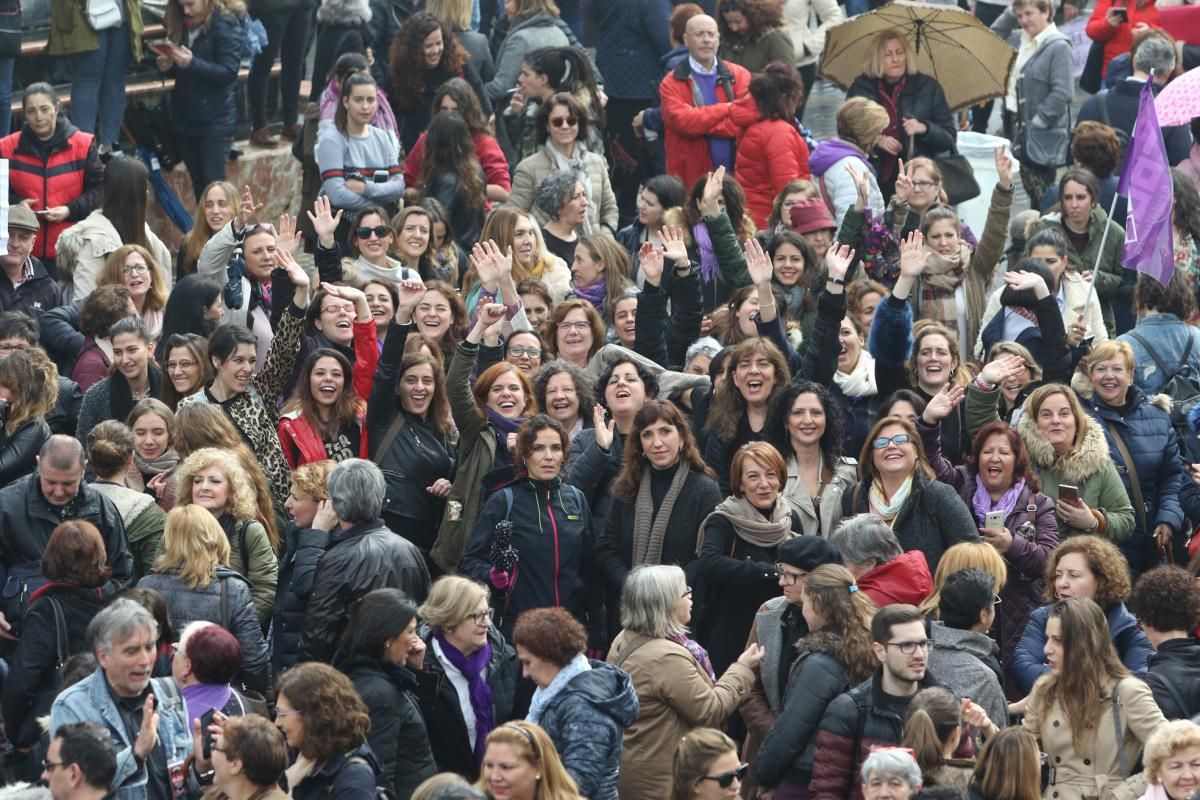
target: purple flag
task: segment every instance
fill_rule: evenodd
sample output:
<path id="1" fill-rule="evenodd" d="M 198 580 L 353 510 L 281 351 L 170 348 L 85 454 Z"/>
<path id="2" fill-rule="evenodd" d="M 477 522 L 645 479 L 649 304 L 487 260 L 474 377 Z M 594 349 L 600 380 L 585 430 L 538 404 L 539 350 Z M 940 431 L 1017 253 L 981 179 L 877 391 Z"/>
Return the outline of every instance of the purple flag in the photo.
<path id="1" fill-rule="evenodd" d="M 1153 277 L 1165 286 L 1174 274 L 1174 253 L 1172 227 L 1173 196 L 1171 175 L 1161 131 L 1155 110 L 1151 79 L 1146 81 L 1141 93 L 1138 112 L 1117 191 L 1121 195 L 1128 198 L 1128 207 L 1123 265 Z"/>

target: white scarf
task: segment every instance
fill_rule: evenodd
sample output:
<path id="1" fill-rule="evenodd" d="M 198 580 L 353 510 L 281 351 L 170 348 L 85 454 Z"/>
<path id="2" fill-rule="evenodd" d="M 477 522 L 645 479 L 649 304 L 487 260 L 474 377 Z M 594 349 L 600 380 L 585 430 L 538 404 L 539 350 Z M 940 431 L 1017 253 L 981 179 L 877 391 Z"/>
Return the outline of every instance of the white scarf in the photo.
<path id="1" fill-rule="evenodd" d="M 878 394 L 875 371 L 875 360 L 870 353 L 863 349 L 853 370 L 848 374 L 836 370 L 834 377 L 834 381 L 846 397 L 870 397 Z"/>
<path id="2" fill-rule="evenodd" d="M 593 233 L 590 219 L 590 209 L 595 207 L 587 163 L 588 150 L 582 141 L 576 141 L 573 157 L 567 158 L 548 141 L 542 146 L 557 169 L 574 172 L 579 182 L 583 187 L 588 201 L 589 213 L 585 214 L 582 226 L 584 235 Z"/>
<path id="3" fill-rule="evenodd" d="M 539 721 L 542 711 L 548 702 L 561 692 L 572 679 L 579 674 L 591 670 L 590 663 L 585 654 L 580 653 L 576 655 L 573 660 L 562 668 L 549 685 L 544 688 L 537 688 L 533 694 L 526 720 L 535 724 Z"/>

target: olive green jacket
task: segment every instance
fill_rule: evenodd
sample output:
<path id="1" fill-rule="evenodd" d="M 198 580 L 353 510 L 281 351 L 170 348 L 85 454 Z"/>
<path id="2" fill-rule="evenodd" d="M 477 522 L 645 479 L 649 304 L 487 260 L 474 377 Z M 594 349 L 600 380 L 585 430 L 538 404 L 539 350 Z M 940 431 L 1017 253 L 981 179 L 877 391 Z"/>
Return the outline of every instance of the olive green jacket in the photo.
<path id="1" fill-rule="evenodd" d="M 1095 280 L 1096 295 L 1100 298 L 1103 317 L 1110 338 L 1116 336 L 1112 306 L 1114 301 L 1131 299 L 1132 285 L 1138 273 L 1124 269 L 1122 263 L 1126 234 L 1124 228 L 1115 222 L 1110 222 L 1105 210 L 1096 205 L 1089 214 L 1089 240 L 1084 252 L 1077 252 L 1066 233 L 1064 224 L 1059 213 L 1048 214 L 1040 220 L 1035 228 L 1035 232 L 1048 228 L 1057 231 L 1067 239 L 1068 268 L 1081 273 L 1091 271 L 1095 268 L 1099 254 L 1099 272 Z M 1110 227 L 1102 254 L 1100 248 L 1106 222 Z M 1122 292 L 1123 285 L 1128 288 Z"/>
<path id="2" fill-rule="evenodd" d="M 48 55 L 69 55 L 99 50 L 99 36 L 89 23 L 85 14 L 86 0 L 51 0 L 51 25 L 48 48 Z M 143 54 L 142 39 L 144 29 L 139 0 L 125 0 L 125 15 L 129 22 L 130 64 L 141 60 Z"/>

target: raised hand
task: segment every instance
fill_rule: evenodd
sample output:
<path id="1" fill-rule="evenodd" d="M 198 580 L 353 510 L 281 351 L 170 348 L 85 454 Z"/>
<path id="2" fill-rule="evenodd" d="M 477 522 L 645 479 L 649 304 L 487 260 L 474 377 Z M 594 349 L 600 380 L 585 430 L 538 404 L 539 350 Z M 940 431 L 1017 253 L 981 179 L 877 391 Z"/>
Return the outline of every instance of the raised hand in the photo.
<path id="1" fill-rule="evenodd" d="M 907 203 L 911 195 L 914 188 L 913 184 L 914 180 L 914 170 L 910 162 L 907 166 L 901 158 L 898 165 L 898 173 L 895 187 L 894 196 L 897 203 Z"/>
<path id="2" fill-rule="evenodd" d="M 310 278 L 304 270 L 295 259 L 291 252 L 285 248 L 278 248 L 276 254 L 278 267 L 285 270 L 294 288 L 294 296 L 293 301 L 298 308 L 306 308 L 308 301 L 308 292 L 310 285 Z"/>
<path id="3" fill-rule="evenodd" d="M 679 227 L 672 227 L 664 226 L 661 232 L 662 248 L 664 260 L 669 260 L 674 266 L 689 260 L 684 230 Z"/>
<path id="4" fill-rule="evenodd" d="M 1049 296 L 1049 290 L 1043 277 L 1035 272 L 1017 271 L 1004 272 L 1003 278 L 1007 286 L 1016 291 L 1032 290 L 1037 298 L 1042 299 Z"/>
<path id="5" fill-rule="evenodd" d="M 836 246 L 831 246 L 826 253 L 825 260 L 826 271 L 829 279 L 843 280 L 857 252 L 846 244 Z"/>
<path id="6" fill-rule="evenodd" d="M 334 215 L 328 196 L 319 195 L 314 202 L 312 211 L 306 212 L 316 234 L 322 245 L 328 247 L 332 245 L 336 230 L 342 219 L 343 210 L 339 209 Z"/>
<path id="7" fill-rule="evenodd" d="M 717 217 L 720 213 L 719 199 L 722 193 L 725 170 L 724 166 L 720 166 L 714 171 L 709 173 L 699 204 L 700 213 L 707 217 Z"/>
<path id="8" fill-rule="evenodd" d="M 1005 146 L 1001 145 L 995 148 L 994 156 L 1000 185 L 1006 190 L 1011 190 L 1013 187 L 1013 160 L 1008 154 Z"/>
<path id="9" fill-rule="evenodd" d="M 1014 355 L 1005 355 L 990 362 L 983 367 L 978 376 L 983 382 L 994 386 L 998 386 L 1017 374 L 1022 370 L 1025 365 L 1024 359 L 1020 356 Z"/>
<path id="10" fill-rule="evenodd" d="M 921 275 L 927 265 L 927 257 L 924 251 L 924 235 L 918 230 L 913 230 L 903 242 L 900 249 L 900 272 L 902 276 L 915 278 Z"/>
<path id="11" fill-rule="evenodd" d="M 644 242 L 639 251 L 639 266 L 646 283 L 656 287 L 660 286 L 664 269 L 663 252 L 651 242 Z"/>
<path id="12" fill-rule="evenodd" d="M 511 275 L 513 259 L 511 244 L 506 251 L 503 251 L 494 240 L 489 240 L 482 243 L 482 247 L 497 270 L 498 275 L 498 279 L 502 279 L 507 275 Z"/>
<path id="13" fill-rule="evenodd" d="M 276 238 L 277 249 L 285 250 L 292 255 L 296 253 L 302 240 L 302 234 L 296 223 L 296 218 L 286 212 L 280 215 Z"/>
<path id="14" fill-rule="evenodd" d="M 237 217 L 237 229 L 242 230 L 253 221 L 258 212 L 264 207 L 264 203 L 255 203 L 251 189 L 248 185 L 244 185 Z"/>
<path id="15" fill-rule="evenodd" d="M 744 252 L 746 267 L 752 282 L 756 286 L 768 285 L 773 275 L 773 266 L 770 258 L 764 251 L 761 245 L 756 238 L 751 237 L 744 243 Z"/>
<path id="16" fill-rule="evenodd" d="M 327 283 L 322 285 L 327 294 L 350 302 L 354 305 L 358 321 L 363 322 L 371 319 L 371 313 L 364 292 L 357 288 L 345 285 Z"/>
<path id="17" fill-rule="evenodd" d="M 482 243 L 477 243 L 472 247 L 471 258 L 472 266 L 475 270 L 483 287 L 491 291 L 495 290 L 500 274 L 500 269 L 494 258 L 493 253 L 484 247 Z"/>
<path id="18" fill-rule="evenodd" d="M 481 325 L 484 330 L 505 319 L 506 309 L 504 305 L 499 303 L 487 303 L 480 305 L 477 309 L 477 325 Z"/>
<path id="19" fill-rule="evenodd" d="M 607 451 L 611 446 L 614 440 L 615 419 L 606 422 L 605 418 L 606 410 L 600 404 L 594 406 L 593 416 L 595 439 L 596 444 L 602 449 Z"/>
<path id="20" fill-rule="evenodd" d="M 870 188 L 870 183 L 866 169 L 859 171 L 848 161 L 845 166 L 845 170 L 851 177 L 854 182 L 856 194 L 855 210 L 861 212 L 865 210 L 869 202 Z"/>
<path id="21" fill-rule="evenodd" d="M 158 741 L 158 733 L 159 715 L 155 709 L 156 696 L 151 691 L 144 702 L 142 719 L 138 734 L 132 748 L 135 755 L 142 760 L 146 759 Z"/>
<path id="22" fill-rule="evenodd" d="M 965 396 L 965 389 L 952 383 L 948 383 L 928 401 L 922 416 L 923 420 L 930 425 L 938 424 L 952 413 L 955 408 L 959 405 Z"/>
<path id="23" fill-rule="evenodd" d="M 413 310 L 425 293 L 426 289 L 422 281 L 414 280 L 403 280 L 395 284 L 398 294 L 397 316 L 399 317 L 401 310 L 405 311 L 406 323 Z"/>

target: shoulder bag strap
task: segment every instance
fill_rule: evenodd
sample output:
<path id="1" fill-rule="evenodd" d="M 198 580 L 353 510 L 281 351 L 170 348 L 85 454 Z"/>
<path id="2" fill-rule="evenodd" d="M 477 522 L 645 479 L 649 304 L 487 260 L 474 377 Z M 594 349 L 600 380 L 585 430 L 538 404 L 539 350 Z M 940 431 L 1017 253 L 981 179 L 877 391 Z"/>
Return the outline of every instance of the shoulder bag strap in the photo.
<path id="1" fill-rule="evenodd" d="M 1132 330 L 1127 333 L 1143 346 L 1160 371 L 1166 376 L 1163 381 L 1164 385 L 1174 379 L 1187 366 L 1194 338 L 1189 335 L 1180 363 L 1174 370 L 1168 369 L 1164 361 L 1146 338 L 1137 332 Z"/>
<path id="2" fill-rule="evenodd" d="M 618 662 L 613 665 L 620 669 L 628 658 L 629 658 L 639 649 L 651 641 L 651 637 L 644 637 L 638 641 L 627 651 L 623 654 Z"/>
<path id="3" fill-rule="evenodd" d="M 69 645 L 67 637 L 67 628 L 64 614 L 60 604 L 52 595 L 45 598 L 50 604 L 54 617 L 56 629 L 56 672 L 62 668 L 69 656 Z"/>
<path id="4" fill-rule="evenodd" d="M 1112 687 L 1112 714 L 1117 746 L 1120 770 L 1122 780 L 1128 779 L 1129 775 L 1128 766 L 1126 762 L 1124 738 L 1120 717 L 1120 709 L 1119 688 L 1121 684 L 1120 680 Z"/>
<path id="5" fill-rule="evenodd" d="M 1129 477 L 1130 487 L 1136 507 L 1135 511 L 1144 534 L 1149 535 L 1145 510 L 1145 505 L 1134 461 L 1119 431 L 1114 425 L 1109 427 L 1115 444 L 1125 463 L 1126 470 Z"/>
<path id="6" fill-rule="evenodd" d="M 506 510 L 504 518 L 505 521 L 510 521 L 514 500 L 514 494 L 511 487 L 505 487 L 502 489 L 506 504 Z"/>
<path id="7" fill-rule="evenodd" d="M 243 577 L 249 579 L 250 563 L 246 547 L 246 534 L 249 526 L 253 520 L 243 520 L 239 527 L 238 538 L 238 544 L 244 573 Z"/>
<path id="8" fill-rule="evenodd" d="M 378 465 L 390 448 L 406 423 L 406 418 L 403 412 L 398 410 L 394 419 L 387 429 L 376 450 L 372 455 L 372 460 Z"/>
<path id="9" fill-rule="evenodd" d="M 228 581 L 225 576 L 219 576 L 218 578 L 220 589 L 220 623 L 223 628 L 230 631 L 230 613 L 229 604 Z"/>

